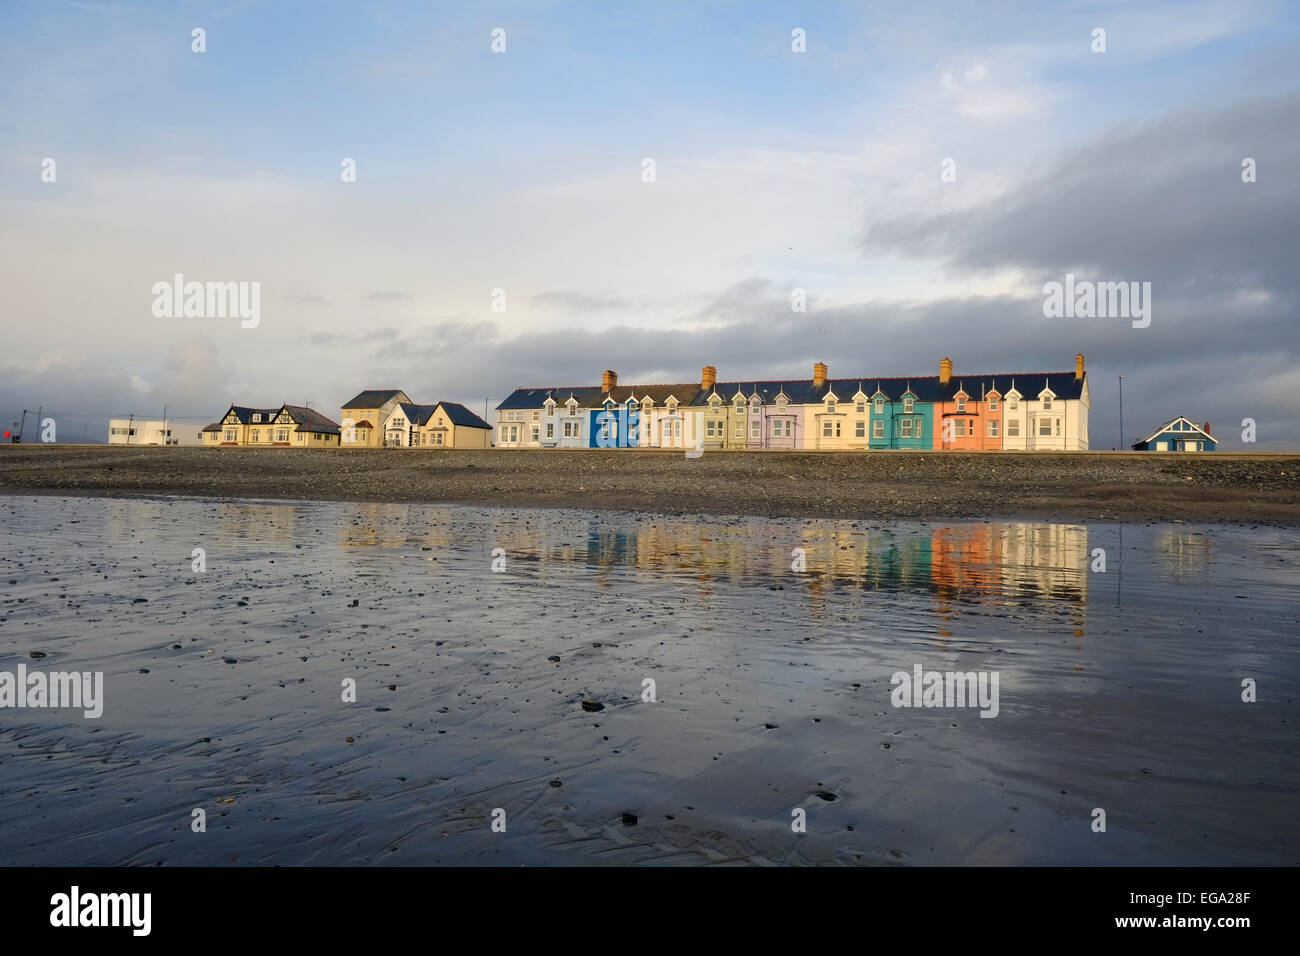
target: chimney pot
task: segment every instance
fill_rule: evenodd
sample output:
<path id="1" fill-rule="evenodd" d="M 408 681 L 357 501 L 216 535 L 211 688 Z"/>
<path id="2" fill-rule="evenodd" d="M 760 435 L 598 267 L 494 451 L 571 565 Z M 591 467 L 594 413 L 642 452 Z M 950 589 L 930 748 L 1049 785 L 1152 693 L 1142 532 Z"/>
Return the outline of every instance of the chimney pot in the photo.
<path id="1" fill-rule="evenodd" d="M 814 364 L 813 369 L 813 383 L 814 387 L 818 387 L 825 383 L 827 378 L 828 368 L 825 363 L 819 362 Z"/>
<path id="2" fill-rule="evenodd" d="M 1211 434 L 1210 429 L 1210 424 L 1208 421 L 1204 423 L 1203 430 L 1207 435 Z"/>

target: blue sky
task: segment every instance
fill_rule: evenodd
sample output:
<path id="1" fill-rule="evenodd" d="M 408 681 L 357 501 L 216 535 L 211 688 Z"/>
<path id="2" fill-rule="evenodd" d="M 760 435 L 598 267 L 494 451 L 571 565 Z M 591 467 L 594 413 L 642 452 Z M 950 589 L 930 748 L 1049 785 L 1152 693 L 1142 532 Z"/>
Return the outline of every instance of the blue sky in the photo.
<path id="1" fill-rule="evenodd" d="M 11 269 L 0 414 L 42 403 L 80 421 L 91 412 L 148 414 L 163 401 L 208 421 L 233 400 L 260 406 L 308 398 L 329 415 L 361 387 L 401 386 L 419 401 L 501 398 L 516 384 L 587 384 L 613 366 L 625 381 L 692 381 L 707 363 L 724 379 L 804 376 L 823 358 L 834 376 L 934 374 L 944 354 L 969 371 L 1065 370 L 1083 350 L 1094 378 L 1094 432 L 1113 431 L 1113 379 L 1124 374 L 1128 435 L 1176 414 L 1220 422 L 1256 417 L 1262 446 L 1299 444 L 1295 262 L 1298 8 L 1273 2 L 1031 4 L 10 2 L 0 7 L 0 242 Z M 1155 321 L 1146 331 L 1103 320 L 1068 325 L 1043 319 L 1041 285 L 1069 271 L 1155 282 Z M 179 271 L 192 279 L 261 281 L 262 324 L 154 318 L 149 287 Z M 790 315 L 789 290 L 807 288 L 809 313 Z M 1237 163 L 1255 156 L 1260 181 L 1241 184 Z M 956 159 L 957 183 L 940 182 L 939 163 Z M 344 157 L 357 160 L 357 182 L 339 181 Z M 206 53 L 191 52 L 191 28 L 206 29 Z M 491 289 L 506 289 L 507 312 L 490 311 Z M 1106 53 L 1090 50 L 1093 27 L 1107 29 Z M 506 53 L 489 50 L 494 27 L 506 29 Z M 807 53 L 791 51 L 793 28 L 807 31 Z M 640 181 L 643 158 L 656 160 L 657 182 Z M 57 160 L 57 182 L 40 180 L 45 157 Z"/>

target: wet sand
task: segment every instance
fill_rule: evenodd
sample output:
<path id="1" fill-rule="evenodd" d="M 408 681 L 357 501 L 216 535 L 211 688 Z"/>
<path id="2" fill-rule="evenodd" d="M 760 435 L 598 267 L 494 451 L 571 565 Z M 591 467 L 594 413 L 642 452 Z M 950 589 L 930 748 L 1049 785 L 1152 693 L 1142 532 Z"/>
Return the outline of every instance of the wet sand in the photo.
<path id="1" fill-rule="evenodd" d="M 818 518 L 935 519 L 1034 517 L 1062 520 L 1150 520 L 1224 522 L 1300 526 L 1300 455 L 1109 453 L 706 453 L 693 461 L 680 453 L 628 451 L 485 450 L 481 451 L 232 449 L 0 445 L 0 493 L 151 494 L 307 500 L 437 502 L 694 514 L 720 514 Z"/>
<path id="2" fill-rule="evenodd" d="M 106 704 L 98 721 L 57 710 L 0 710 L 0 858 L 9 864 L 716 865 L 825 864 L 1296 864 L 1300 767 L 1296 760 L 1300 541 L 1292 530 L 1160 525 L 835 521 L 363 503 L 111 499 L 13 495 L 2 498 L 0 665 L 105 671 Z M 1001 712 L 992 720 L 971 709 L 892 707 L 890 675 L 918 664 L 938 670 L 998 670 Z M 1240 701 L 1242 677 L 1259 679 L 1259 702 Z M 193 808 L 207 810 L 207 833 L 190 832 Z M 1107 833 L 1090 830 L 1095 807 L 1108 811 Z M 340 700 L 345 678 L 357 680 L 357 703 Z M 807 833 L 791 832 L 793 810 L 806 812 Z M 1091 571 L 1095 548 L 1107 550 L 1107 570 Z M 792 571 L 792 549 L 804 549 L 807 571 Z M 493 810 L 506 811 L 506 832 L 491 831 Z M 195 547 L 206 550 L 206 571 L 191 570 Z M 656 681 L 656 701 L 641 699 L 646 677 Z"/>

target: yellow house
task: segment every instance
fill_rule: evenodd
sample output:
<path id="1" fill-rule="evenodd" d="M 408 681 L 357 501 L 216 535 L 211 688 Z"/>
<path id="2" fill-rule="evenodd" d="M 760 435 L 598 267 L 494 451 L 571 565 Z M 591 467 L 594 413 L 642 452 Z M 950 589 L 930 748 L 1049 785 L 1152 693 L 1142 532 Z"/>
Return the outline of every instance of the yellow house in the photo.
<path id="1" fill-rule="evenodd" d="M 401 403 L 411 404 L 409 397 L 401 389 L 365 390 L 343 405 L 341 411 L 341 447 L 383 447 L 386 443 L 386 432 L 390 417 Z"/>
<path id="2" fill-rule="evenodd" d="M 220 420 L 205 427 L 202 432 L 204 445 L 211 447 L 233 446 L 317 448 L 335 447 L 339 446 L 340 432 L 339 425 L 309 407 L 286 405 L 276 409 L 256 408 L 232 405 Z"/>
<path id="3" fill-rule="evenodd" d="M 386 442 L 407 447 L 438 448 L 488 448 L 492 429 L 490 425 L 461 404 L 449 402 L 440 402 L 431 405 L 399 404 L 389 418 L 390 425 L 386 427 L 386 435 L 397 440 Z M 401 422 L 401 428 L 393 427 Z"/>

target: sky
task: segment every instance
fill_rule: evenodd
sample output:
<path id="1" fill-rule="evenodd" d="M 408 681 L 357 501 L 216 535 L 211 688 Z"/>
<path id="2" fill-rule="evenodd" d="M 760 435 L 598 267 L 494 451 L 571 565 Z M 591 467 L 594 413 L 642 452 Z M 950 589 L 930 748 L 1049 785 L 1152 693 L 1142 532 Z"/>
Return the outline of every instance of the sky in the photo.
<path id="1" fill-rule="evenodd" d="M 230 405 L 309 404 L 338 421 L 342 403 L 364 388 L 403 388 L 415 402 L 460 401 L 481 415 L 520 385 L 596 385 L 607 367 L 624 383 L 698 382 L 702 365 L 716 365 L 720 381 L 811 378 L 813 362 L 826 361 L 832 379 L 936 374 L 945 355 L 960 375 L 1070 370 L 1082 351 L 1090 379 L 1092 448 L 1119 446 L 1118 380 L 1123 377 L 1125 443 L 1138 441 L 1178 414 L 1210 425 L 1225 450 L 1300 448 L 1300 136 L 1300 4 L 1262 1 L 1081 3 L 447 2 L 98 2 L 3 0 L 0 9 L 0 243 L 4 263 L 0 411 L 5 429 L 27 408 L 55 418 L 62 441 L 105 438 L 107 415 L 213 421 Z M 1076 280 L 1151 282 L 1151 325 L 1140 329 L 1125 317 L 1045 317 L 1044 284 Z M 154 286 L 179 274 L 187 281 L 260 283 L 260 313 L 254 328 L 234 316 L 158 316 Z M 1240 440 L 1245 418 L 1255 420 L 1256 445 Z"/>

